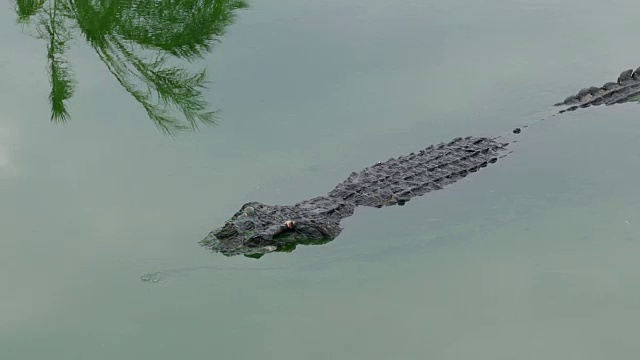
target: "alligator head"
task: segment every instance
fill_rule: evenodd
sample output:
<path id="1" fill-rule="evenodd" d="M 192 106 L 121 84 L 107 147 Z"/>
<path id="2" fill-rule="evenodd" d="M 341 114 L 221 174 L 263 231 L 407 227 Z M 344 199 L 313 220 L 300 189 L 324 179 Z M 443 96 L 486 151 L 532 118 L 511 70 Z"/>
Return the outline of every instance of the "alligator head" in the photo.
<path id="1" fill-rule="evenodd" d="M 267 253 L 276 251 L 283 252 L 293 251 L 297 244 L 323 244 L 333 239 L 324 230 L 325 226 L 305 221 L 294 221 L 302 215 L 296 213 L 296 206 L 268 206 L 254 201 L 243 205 L 240 210 L 236 213 L 220 227 L 210 232 L 206 238 L 200 241 L 201 245 L 228 256 L 241 255 L 258 258 Z"/>

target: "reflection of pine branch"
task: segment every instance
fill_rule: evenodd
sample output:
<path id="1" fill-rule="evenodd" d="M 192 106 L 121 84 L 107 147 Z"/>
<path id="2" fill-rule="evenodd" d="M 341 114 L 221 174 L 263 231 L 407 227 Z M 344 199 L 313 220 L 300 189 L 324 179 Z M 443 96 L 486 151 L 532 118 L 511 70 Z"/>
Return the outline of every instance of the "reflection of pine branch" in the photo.
<path id="1" fill-rule="evenodd" d="M 181 58 L 189 60 L 203 55 L 233 21 L 235 17 L 234 10 L 249 7 L 244 0 L 16 0 L 19 22 L 27 22 L 35 15 L 39 14 L 38 37 L 47 41 L 47 56 L 51 90 L 50 96 L 52 121 L 63 122 L 70 117 L 65 105 L 74 92 L 73 76 L 65 57 L 71 35 L 70 29 L 79 30 L 123 88 L 141 104 L 149 116 L 162 131 L 169 134 L 182 130 L 197 130 L 199 123 L 215 124 L 215 112 L 208 111 L 205 96 L 206 70 L 192 72 L 182 67 L 168 65 L 169 60 Z M 185 119 L 179 119 L 171 114 L 175 111 L 181 113 Z M 158 52 L 155 56 L 150 58 L 143 55 L 150 51 Z"/>
<path id="2" fill-rule="evenodd" d="M 129 93 L 142 105 L 150 119 L 166 134 L 172 134 L 173 131 L 185 130 L 185 127 L 176 119 L 172 116 L 168 115 L 164 110 L 151 103 L 150 98 L 150 94 L 141 91 L 127 80 L 130 72 L 127 68 L 122 66 L 120 60 L 112 55 L 112 52 L 108 51 L 106 46 L 104 47 L 96 47 L 95 49 L 100 58 L 124 89 Z"/>
<path id="3" fill-rule="evenodd" d="M 18 22 L 25 23 L 29 22 L 32 16 L 33 16 L 41 10 L 46 0 L 16 0 L 16 11 L 18 14 Z"/>
<path id="4" fill-rule="evenodd" d="M 214 112 L 206 111 L 207 105 L 202 92 L 205 88 L 206 73 L 205 69 L 193 75 L 184 69 L 176 67 L 165 67 L 166 60 L 165 56 L 159 56 L 153 61 L 145 62 L 131 52 L 120 42 L 114 43 L 128 61 L 138 72 L 138 77 L 150 90 L 154 90 L 158 98 L 165 106 L 174 107 L 183 113 L 192 130 L 197 129 L 197 119 L 205 124 L 214 124 Z"/>
<path id="5" fill-rule="evenodd" d="M 168 58 L 179 53 L 186 57 L 187 53 L 197 56 L 217 34 L 210 31 L 211 26 L 220 27 L 220 31 L 233 20 L 230 5 L 245 7 L 244 1 L 233 0 L 135 0 L 130 3 L 122 2 L 94 3 L 84 0 L 69 0 L 80 30 L 84 33 L 87 40 L 123 88 L 133 96 L 143 107 L 152 121 L 165 133 L 170 134 L 183 130 L 197 130 L 199 122 L 207 125 L 215 123 L 215 112 L 207 111 L 208 105 L 204 97 L 206 71 L 190 72 L 183 68 L 167 65 Z M 186 27 L 187 23 L 203 16 L 211 17 L 211 23 L 199 23 L 198 31 L 208 32 L 208 35 L 190 32 Z M 156 49 L 159 53 L 152 59 L 144 58 L 133 49 L 146 49 Z M 148 35 L 153 33 L 153 43 L 162 43 L 166 41 L 167 49 L 150 45 L 143 40 Z M 223 4 L 226 15 L 216 14 L 211 11 L 211 5 L 221 6 Z M 175 109 L 184 116 L 184 120 L 178 119 L 170 113 Z M 196 53 L 188 51 L 169 51 L 180 48 L 195 49 Z M 218 24 L 220 19 L 227 19 L 225 24 Z"/>
<path id="6" fill-rule="evenodd" d="M 133 54 L 119 41 L 114 36 L 109 36 L 91 44 L 93 44 L 101 59 L 123 87 L 128 92 L 141 104 L 149 116 L 164 133 L 171 134 L 177 131 L 189 129 L 193 130 L 197 129 L 197 121 L 207 124 L 214 124 L 214 112 L 206 111 L 207 104 L 203 97 L 202 90 L 204 89 L 205 71 L 192 74 L 183 69 L 175 67 L 165 67 L 165 59 L 159 56 L 155 61 L 146 62 Z M 186 125 L 171 115 L 169 110 L 173 107 L 178 109 L 185 117 L 188 124 Z M 136 81 L 141 82 L 146 87 L 146 91 L 135 85 Z M 159 103 L 154 103 L 154 92 Z"/>
<path id="7" fill-rule="evenodd" d="M 65 21 L 66 17 L 63 12 L 69 12 L 69 8 L 61 1 L 53 0 L 53 5 L 47 9 L 48 16 L 42 17 L 38 29 L 39 36 L 44 39 L 48 40 L 47 51 L 51 90 L 49 97 L 51 105 L 51 120 L 55 122 L 64 122 L 70 117 L 66 107 L 66 101 L 71 98 L 74 92 L 74 83 L 72 74 L 65 57 L 65 53 L 68 48 L 67 42 L 71 39 L 71 35 L 65 26 Z"/>
<path id="8" fill-rule="evenodd" d="M 157 0 L 136 0 L 136 4 L 123 10 L 119 19 L 117 32 L 127 39 L 135 42 L 144 48 L 158 49 L 178 57 L 189 59 L 202 56 L 203 53 L 210 51 L 213 43 L 218 42 L 220 37 L 225 34 L 225 28 L 234 22 L 236 10 L 247 8 L 248 4 L 243 0 L 164 0 L 164 4 L 159 6 Z"/>

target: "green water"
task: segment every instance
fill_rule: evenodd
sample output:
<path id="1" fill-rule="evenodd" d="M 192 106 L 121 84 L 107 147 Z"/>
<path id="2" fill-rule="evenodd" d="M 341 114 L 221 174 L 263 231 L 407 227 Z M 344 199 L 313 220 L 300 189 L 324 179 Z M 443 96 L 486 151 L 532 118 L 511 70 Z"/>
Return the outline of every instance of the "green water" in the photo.
<path id="1" fill-rule="evenodd" d="M 193 19 L 197 11 L 178 9 L 207 2 L 91 2 L 75 0 L 76 14 L 51 23 L 52 11 L 33 15 L 30 23 L 20 22 L 16 2 L 7 2 L 1 12 L 0 111 L 0 359 L 551 359 L 629 359 L 637 357 L 640 316 L 640 191 L 636 188 L 640 173 L 638 104 L 628 104 L 582 110 L 553 118 L 525 131 L 509 157 L 455 185 L 395 208 L 361 210 L 345 221 L 342 235 L 327 245 L 300 247 L 292 253 L 272 253 L 259 260 L 208 253 L 196 243 L 249 200 L 285 205 L 326 193 L 353 170 L 457 136 L 492 136 L 552 114 L 552 104 L 584 87 L 614 80 L 622 70 L 640 65 L 640 49 L 633 45 L 640 30 L 634 1 L 465 0 L 461 1 L 249 1 L 248 8 L 232 10 L 233 1 L 218 2 L 218 31 L 196 28 L 204 33 L 199 57 L 173 57 L 167 50 L 165 68 L 180 69 L 180 81 L 207 69 L 208 89 L 192 81 L 194 92 L 176 99 L 203 105 L 195 113 L 216 112 L 214 117 L 190 117 L 181 108 L 164 110 L 161 93 L 131 73 L 118 79 L 118 65 L 139 71 L 135 60 L 157 55 L 144 35 L 173 33 L 156 18 Z M 51 51 L 52 38 L 39 16 L 58 28 L 53 40 L 65 43 Z M 128 56 L 109 64 L 103 56 L 119 52 Z M 140 275 L 157 272 L 158 282 L 141 282 Z M 158 126 L 163 117 L 171 119 L 168 136 Z M 197 35 L 191 30 L 179 38 L 190 45 Z M 23 12 L 38 8 L 39 1 L 22 4 Z M 150 117 L 144 106 L 160 110 L 161 117 Z M 53 85 L 58 103 L 48 100 Z M 62 70 L 51 76 L 52 62 Z M 196 125 L 200 131 L 179 131 Z"/>

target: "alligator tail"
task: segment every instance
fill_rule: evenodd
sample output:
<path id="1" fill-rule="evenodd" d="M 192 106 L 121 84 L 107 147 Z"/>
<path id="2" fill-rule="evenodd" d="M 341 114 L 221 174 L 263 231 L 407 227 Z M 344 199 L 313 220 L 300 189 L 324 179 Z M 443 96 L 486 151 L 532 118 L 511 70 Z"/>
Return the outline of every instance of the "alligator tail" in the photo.
<path id="1" fill-rule="evenodd" d="M 568 108 L 560 111 L 560 113 L 571 111 L 592 106 L 605 105 L 611 105 L 640 100 L 640 67 L 635 70 L 632 69 L 626 70 L 621 73 L 616 82 L 609 82 L 599 87 L 594 86 L 580 90 L 577 94 L 567 97 L 564 101 L 554 104 L 554 106 L 569 106 Z"/>

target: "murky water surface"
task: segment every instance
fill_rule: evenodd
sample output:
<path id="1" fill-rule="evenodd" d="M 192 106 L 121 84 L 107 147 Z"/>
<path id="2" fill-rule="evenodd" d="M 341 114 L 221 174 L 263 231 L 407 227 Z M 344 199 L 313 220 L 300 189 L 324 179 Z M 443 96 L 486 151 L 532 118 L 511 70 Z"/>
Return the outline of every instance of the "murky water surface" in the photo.
<path id="1" fill-rule="evenodd" d="M 359 210 L 336 241 L 254 259 L 209 254 L 196 243 L 249 200 L 286 205 L 327 192 L 352 171 L 459 135 L 493 136 L 555 112 L 551 105 L 581 88 L 615 79 L 620 71 L 640 65 L 640 48 L 633 46 L 640 30 L 637 1 L 608 1 L 377 1 L 188 1 L 181 2 L 128 0 L 114 3 L 64 0 L 33 2 L 18 0 L 4 4 L 0 16 L 3 49 L 0 65 L 0 353 L 2 359 L 431 359 L 628 359 L 637 357 L 640 314 L 640 195 L 639 108 L 636 104 L 588 109 L 562 115 L 525 131 L 510 156 L 464 181 L 396 208 Z M 198 125 L 198 132 L 180 131 Z"/>

